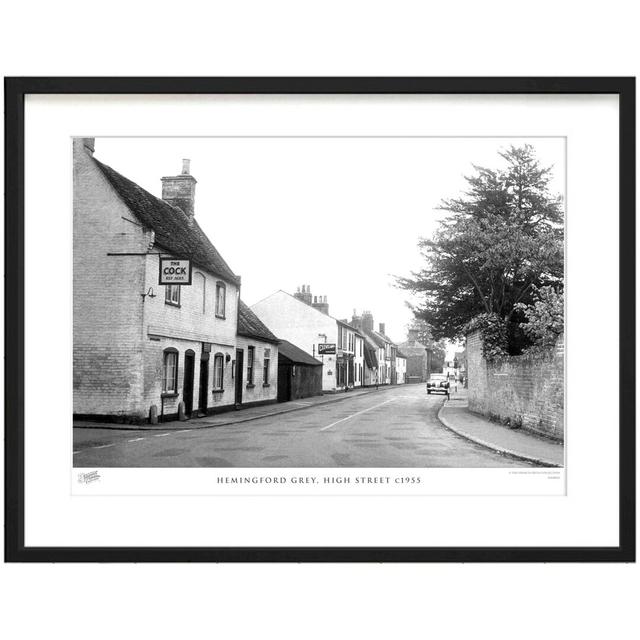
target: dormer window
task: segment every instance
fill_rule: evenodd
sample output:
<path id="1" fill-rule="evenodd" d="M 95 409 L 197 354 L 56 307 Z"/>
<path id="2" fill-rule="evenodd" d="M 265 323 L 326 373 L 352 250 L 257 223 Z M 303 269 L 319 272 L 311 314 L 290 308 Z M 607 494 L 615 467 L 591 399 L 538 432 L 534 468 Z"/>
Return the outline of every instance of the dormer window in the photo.
<path id="1" fill-rule="evenodd" d="M 216 284 L 215 312 L 216 317 L 225 318 L 226 298 L 226 286 L 223 282 L 219 281 Z"/>

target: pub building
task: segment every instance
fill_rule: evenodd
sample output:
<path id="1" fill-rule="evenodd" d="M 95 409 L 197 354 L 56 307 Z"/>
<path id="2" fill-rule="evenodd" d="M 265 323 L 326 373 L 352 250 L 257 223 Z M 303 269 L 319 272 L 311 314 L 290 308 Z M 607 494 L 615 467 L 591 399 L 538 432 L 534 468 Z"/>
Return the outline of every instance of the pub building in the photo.
<path id="1" fill-rule="evenodd" d="M 255 340 L 257 353 L 254 365 L 268 363 L 269 386 L 261 386 L 259 395 L 246 393 L 247 347 L 238 344 L 240 277 L 235 274 L 199 226 L 195 216 L 195 179 L 190 173 L 190 161 L 184 159 L 181 174 L 161 178 L 162 198 L 155 196 L 94 157 L 95 138 L 76 138 L 73 142 L 73 407 L 75 417 L 140 423 L 149 420 L 199 416 L 243 405 L 249 395 L 259 396 L 259 401 L 275 400 L 277 383 L 277 339 L 263 328 L 241 337 L 244 342 Z M 167 268 L 176 267 L 173 273 L 160 269 L 161 260 Z"/>

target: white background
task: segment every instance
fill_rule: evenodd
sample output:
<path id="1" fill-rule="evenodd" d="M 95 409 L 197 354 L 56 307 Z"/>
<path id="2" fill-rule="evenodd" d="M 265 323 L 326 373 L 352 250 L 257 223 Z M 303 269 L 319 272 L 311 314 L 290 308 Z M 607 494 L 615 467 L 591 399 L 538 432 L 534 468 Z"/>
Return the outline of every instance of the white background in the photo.
<path id="1" fill-rule="evenodd" d="M 87 3 L 15 4 L 3 14 L 5 31 L 1 43 L 4 74 L 13 75 L 553 75 L 633 75 L 638 73 L 637 22 L 627 2 L 581 3 L 538 2 L 519 10 L 511 2 L 455 3 L 363 3 L 327 2 L 304 9 L 296 2 L 215 4 L 211 3 L 128 3 L 114 1 L 104 6 Z M 637 627 L 638 571 L 636 566 L 553 565 L 359 566 L 53 566 L 2 566 L 2 622 L 14 638 L 210 637 L 231 638 L 268 637 L 395 637 L 590 638 L 630 636 Z"/>
<path id="2" fill-rule="evenodd" d="M 618 541 L 618 453 L 616 404 L 604 393 L 589 401 L 593 375 L 592 339 L 605 327 L 612 349 L 608 382 L 617 389 L 618 291 L 601 263 L 617 264 L 618 112 L 616 96 L 533 96 L 194 96 L 29 96 L 25 112 L 25 231 L 26 235 L 25 440 L 25 541 L 28 546 L 145 546 L 359 546 L 615 546 Z M 81 133 L 158 135 L 241 135 L 257 131 L 270 135 L 486 135 L 567 136 L 567 270 L 566 391 L 568 491 L 566 497 L 540 495 L 563 492 L 562 481 L 479 469 L 423 472 L 423 486 L 409 489 L 390 487 L 395 496 L 384 496 L 373 487 L 346 487 L 341 499 L 308 498 L 305 485 L 283 500 L 277 486 L 268 490 L 272 497 L 236 499 L 212 495 L 186 499 L 196 478 L 196 492 L 221 492 L 215 481 L 220 469 L 105 471 L 100 484 L 88 484 L 82 492 L 108 494 L 85 499 L 70 496 L 71 466 L 69 421 L 62 419 L 43 424 L 39 407 L 46 406 L 51 415 L 71 417 L 71 243 L 70 136 Z M 42 255 L 60 280 L 55 287 L 42 287 Z M 42 361 L 57 362 L 57 374 L 40 385 Z M 458 494 L 453 500 L 414 494 L 424 487 L 424 493 Z M 255 528 L 255 519 L 271 518 L 272 526 Z M 420 160 L 408 152 L 401 160 L 415 166 Z M 593 314 L 594 291 L 598 292 L 599 314 Z M 132 497 L 117 500 L 107 495 L 125 492 Z M 379 220 L 362 215 L 362 224 L 375 224 Z M 601 261 L 593 260 L 594 246 L 599 248 Z M 41 335 L 56 335 L 43 346 Z M 252 172 L 246 172 L 247 188 L 251 188 Z M 145 498 L 155 487 L 159 497 Z M 534 494 L 525 499 L 512 496 L 524 493 Z M 601 472 L 592 473 L 596 458 Z M 356 491 L 374 495 L 351 497 Z M 266 211 L 275 203 L 265 200 Z"/>

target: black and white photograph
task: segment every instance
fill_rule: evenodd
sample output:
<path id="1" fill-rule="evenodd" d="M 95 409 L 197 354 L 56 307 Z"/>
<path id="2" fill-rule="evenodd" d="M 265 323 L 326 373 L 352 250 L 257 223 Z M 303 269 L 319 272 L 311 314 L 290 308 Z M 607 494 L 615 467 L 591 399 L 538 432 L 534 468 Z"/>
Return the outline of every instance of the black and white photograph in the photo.
<path id="1" fill-rule="evenodd" d="M 4 637 L 82 640 L 203 638 L 262 639 L 535 640 L 626 638 L 637 625 L 637 259 L 637 18 L 633 3 L 415 2 L 176 2 L 44 3 L 25 0 L 3 6 L 4 144 L 4 542 L 0 597 Z"/>
<path id="2" fill-rule="evenodd" d="M 8 123 L 17 133 L 7 147 L 13 188 L 7 195 L 11 223 L 7 281 L 14 304 L 8 316 L 9 358 L 7 385 L 14 430 L 7 433 L 14 514 L 9 538 L 19 557 L 128 560 L 329 561 L 565 561 L 584 557 L 619 561 L 630 553 L 629 475 L 632 463 L 631 335 L 623 322 L 633 311 L 633 298 L 622 294 L 631 275 L 633 190 L 629 83 L 622 79 L 348 80 L 116 79 L 14 80 Z"/>
<path id="3" fill-rule="evenodd" d="M 73 467 L 80 469 L 159 467 L 428 469 L 433 468 L 560 468 L 565 466 L 565 216 L 566 140 L 563 136 L 533 137 L 321 136 L 121 137 L 73 137 Z M 91 470 L 80 481 L 96 479 Z"/>

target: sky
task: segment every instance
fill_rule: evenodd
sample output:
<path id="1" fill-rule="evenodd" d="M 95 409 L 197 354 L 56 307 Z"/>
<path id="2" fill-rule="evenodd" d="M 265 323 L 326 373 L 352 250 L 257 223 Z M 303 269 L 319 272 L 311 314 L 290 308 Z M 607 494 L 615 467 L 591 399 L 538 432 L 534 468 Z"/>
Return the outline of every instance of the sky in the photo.
<path id="1" fill-rule="evenodd" d="M 394 275 L 405 276 L 423 265 L 417 246 L 419 238 L 431 236 L 444 212 L 436 210 L 441 199 L 459 196 L 466 186 L 464 176 L 473 174 L 473 164 L 494 168 L 504 165 L 497 152 L 512 145 L 532 144 L 543 166 L 554 166 L 551 192 L 565 194 L 565 138 L 408 138 L 298 137 L 102 138 L 96 138 L 95 157 L 160 198 L 162 177 L 181 173 L 183 158 L 191 160 L 191 174 L 196 178 L 195 215 L 200 225 L 235 273 L 242 277 L 242 298 L 249 306 L 280 289 L 292 293 L 303 284 L 311 286 L 312 295 L 327 295 L 330 315 L 343 319 L 366 310 L 372 311 L 375 323 L 385 323 L 387 335 L 399 343 L 406 340 L 406 329 L 412 317 L 406 302 L 420 302 L 394 286 Z"/>

